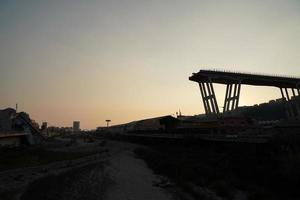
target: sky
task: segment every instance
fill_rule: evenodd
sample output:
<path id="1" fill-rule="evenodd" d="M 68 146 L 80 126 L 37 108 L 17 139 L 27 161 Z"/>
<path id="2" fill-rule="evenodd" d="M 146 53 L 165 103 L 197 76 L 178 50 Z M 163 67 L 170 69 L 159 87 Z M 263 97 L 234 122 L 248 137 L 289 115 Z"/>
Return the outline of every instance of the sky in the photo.
<path id="1" fill-rule="evenodd" d="M 80 120 L 82 129 L 92 129 L 106 124 L 105 120 L 110 119 L 112 124 L 118 124 L 140 119 L 174 114 L 180 109 L 183 115 L 192 115 L 204 112 L 198 85 L 188 80 L 189 75 L 202 69 L 222 69 L 236 71 L 300 76 L 300 0 L 185 0 L 50 0 L 0 0 L 0 108 L 13 107 L 18 103 L 19 111 L 25 111 L 34 119 L 40 123 L 46 120 L 50 126 L 72 126 L 73 120 Z M 240 105 L 251 105 L 268 101 L 272 99 L 280 98 L 280 91 L 276 88 L 242 86 Z M 225 85 L 214 85 L 220 108 L 224 102 Z"/>

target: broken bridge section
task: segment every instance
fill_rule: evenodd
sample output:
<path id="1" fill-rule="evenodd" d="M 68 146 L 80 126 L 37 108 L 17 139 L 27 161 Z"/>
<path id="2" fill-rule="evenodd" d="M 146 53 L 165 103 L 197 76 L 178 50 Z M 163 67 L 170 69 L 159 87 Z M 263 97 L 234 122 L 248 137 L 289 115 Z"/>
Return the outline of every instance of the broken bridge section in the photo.
<path id="1" fill-rule="evenodd" d="M 224 102 L 223 113 L 233 110 L 234 110 L 239 107 L 238 106 L 240 96 L 241 82 L 240 80 L 238 83 L 231 84 L 227 84 L 225 98 Z"/>
<path id="2" fill-rule="evenodd" d="M 199 83 L 200 91 L 205 111 L 207 115 L 215 114 L 216 115 L 220 114 L 220 113 L 214 90 L 213 83 L 224 84 L 226 85 L 226 91 L 223 109 L 223 114 L 234 110 L 238 108 L 239 100 L 240 99 L 241 85 L 263 86 L 276 87 L 280 89 L 281 94 L 282 98 L 285 103 L 285 107 L 287 118 L 300 118 L 300 78 L 294 77 L 275 76 L 267 75 L 246 73 L 232 72 L 213 70 L 201 70 L 197 73 L 193 73 L 189 80 Z"/>
<path id="3" fill-rule="evenodd" d="M 289 118 L 299 118 L 300 116 L 300 93 L 299 88 L 280 88 L 281 93 L 282 97 L 282 98 L 285 102 L 285 108 L 286 116 Z M 291 97 L 290 95 L 290 90 L 292 93 Z M 297 90 L 298 96 L 295 91 L 295 90 Z"/>
<path id="4" fill-rule="evenodd" d="M 219 110 L 215 94 L 212 82 L 211 81 L 211 80 L 207 82 L 199 82 L 199 85 L 202 98 L 206 114 L 219 114 Z"/>

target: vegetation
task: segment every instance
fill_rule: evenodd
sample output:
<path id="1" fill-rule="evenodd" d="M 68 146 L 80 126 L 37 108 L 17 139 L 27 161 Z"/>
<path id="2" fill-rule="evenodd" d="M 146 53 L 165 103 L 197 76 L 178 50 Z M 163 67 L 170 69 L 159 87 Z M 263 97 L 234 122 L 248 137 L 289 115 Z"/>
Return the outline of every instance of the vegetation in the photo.
<path id="1" fill-rule="evenodd" d="M 173 144 L 160 144 L 156 145 L 150 144 L 151 148 L 139 148 L 134 151 L 140 158 L 144 159 L 149 166 L 153 169 L 155 173 L 167 176 L 176 182 L 177 184 L 188 192 L 191 192 L 188 183 L 192 183 L 199 186 L 207 187 L 215 192 L 220 196 L 226 199 L 232 199 L 237 190 L 245 191 L 250 199 L 256 200 L 265 199 L 300 199 L 300 193 L 298 189 L 300 183 L 300 152 L 280 151 L 280 144 L 259 145 L 249 144 L 237 144 L 205 143 L 203 144 L 187 144 L 183 145 Z"/>
<path id="2" fill-rule="evenodd" d="M 271 102 L 253 106 L 246 106 L 238 108 L 237 111 L 242 113 L 246 116 L 253 119 L 260 120 L 276 120 L 285 119 L 286 117 L 285 109 L 284 104 L 283 102 L 279 102 L 271 101 Z"/>

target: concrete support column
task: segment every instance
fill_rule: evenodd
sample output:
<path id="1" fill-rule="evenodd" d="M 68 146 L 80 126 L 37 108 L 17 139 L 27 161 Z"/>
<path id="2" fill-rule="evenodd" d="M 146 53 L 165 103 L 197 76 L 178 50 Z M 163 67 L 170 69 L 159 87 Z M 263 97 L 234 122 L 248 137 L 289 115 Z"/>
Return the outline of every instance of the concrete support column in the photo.
<path id="1" fill-rule="evenodd" d="M 213 113 L 216 113 L 215 103 L 213 99 L 214 98 L 208 98 L 208 101 L 210 101 L 210 103 L 212 110 Z M 212 96 L 212 92 L 210 86 L 209 82 L 208 84 L 207 82 L 206 85 L 208 93 L 208 97 L 211 97 Z"/>
<path id="2" fill-rule="evenodd" d="M 285 88 L 286 98 L 287 96 L 287 101 L 291 100 L 290 99 L 287 88 Z"/>
<path id="3" fill-rule="evenodd" d="M 230 101 L 232 90 L 232 84 L 229 84 L 229 89 L 228 98 L 226 99 L 227 103 L 227 106 L 225 112 L 229 111 L 230 105 Z"/>
<path id="4" fill-rule="evenodd" d="M 213 86 L 213 85 L 210 80 L 209 82 L 199 82 L 199 86 L 201 94 L 204 107 L 206 114 L 218 114 L 219 112 L 219 110 L 217 102 L 214 91 Z"/>
<path id="5" fill-rule="evenodd" d="M 234 110 L 239 107 L 238 106 L 240 96 L 241 82 L 238 83 L 228 84 L 227 85 L 225 97 L 224 104 L 223 113 Z"/>
<path id="6" fill-rule="evenodd" d="M 209 98 L 208 99 L 208 94 L 204 83 L 202 83 L 202 87 L 204 92 L 204 96 L 205 94 L 204 99 L 205 99 L 209 114 L 210 113 L 212 113 L 212 110 L 210 104 L 208 100 Z"/>
<path id="7" fill-rule="evenodd" d="M 283 99 L 285 99 L 284 92 L 283 94 L 283 90 L 284 89 L 280 88 L 281 94 Z"/>
<path id="8" fill-rule="evenodd" d="M 227 107 L 228 101 L 227 101 L 229 94 L 229 85 L 231 84 L 227 84 L 226 89 L 225 100 L 224 101 L 223 114 L 225 112 Z"/>
<path id="9" fill-rule="evenodd" d="M 287 118 L 292 118 L 300 114 L 297 110 L 297 112 L 296 114 L 294 111 L 293 104 L 293 100 L 291 100 L 291 99 L 288 92 L 288 88 L 284 88 L 284 92 L 282 87 L 281 89 L 280 87 L 281 94 L 284 101 L 285 107 Z M 294 96 L 295 98 L 295 92 L 293 88 L 291 89 Z M 297 109 L 298 111 L 298 108 L 296 108 Z"/>
<path id="10" fill-rule="evenodd" d="M 214 102 L 215 108 L 217 113 L 219 113 L 219 109 L 215 94 L 212 82 L 211 83 L 211 79 L 209 83 L 211 88 L 211 89 Z"/>
<path id="11" fill-rule="evenodd" d="M 296 86 L 298 94 L 299 97 L 300 95 L 300 83 L 297 83 Z"/>
<path id="12" fill-rule="evenodd" d="M 288 90 L 289 89 L 285 88 L 285 92 L 287 97 L 287 103 L 286 101 L 287 105 L 288 109 L 287 107 L 288 111 L 289 109 L 290 117 L 294 117 L 295 115 L 293 107 L 293 101 L 292 101 L 290 96 L 289 95 Z"/>
<path id="13" fill-rule="evenodd" d="M 290 114 L 287 108 L 286 99 L 283 92 L 283 88 L 280 88 L 280 93 L 281 91 L 282 98 L 284 102 L 285 111 L 287 118 L 290 118 Z"/>
<path id="14" fill-rule="evenodd" d="M 236 97 L 235 99 L 237 90 L 237 84 L 234 84 L 234 88 L 233 92 L 232 101 L 231 110 L 234 110 L 235 109 L 235 105 Z"/>
<path id="15" fill-rule="evenodd" d="M 237 97 L 236 102 L 236 106 L 234 107 L 238 108 L 239 101 L 240 97 L 241 83 L 239 82 L 238 86 L 237 95 L 236 94 Z"/>
<path id="16" fill-rule="evenodd" d="M 202 98 L 203 103 L 204 105 L 205 113 L 208 114 L 209 114 L 209 113 L 206 102 L 204 92 L 204 90 L 202 86 L 202 83 L 199 82 L 199 86 Z"/>
<path id="17" fill-rule="evenodd" d="M 294 89 L 295 88 L 292 88 L 292 92 L 294 97 L 296 97 L 296 95 Z"/>

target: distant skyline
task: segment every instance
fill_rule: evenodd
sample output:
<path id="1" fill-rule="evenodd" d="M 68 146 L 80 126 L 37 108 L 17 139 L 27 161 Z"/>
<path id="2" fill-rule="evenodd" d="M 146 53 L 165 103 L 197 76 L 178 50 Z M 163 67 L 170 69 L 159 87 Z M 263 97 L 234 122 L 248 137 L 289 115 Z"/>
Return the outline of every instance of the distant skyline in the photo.
<path id="1" fill-rule="evenodd" d="M 62 126 L 72 126 L 73 121 L 80 121 L 82 129 L 90 129 L 106 125 L 105 119 L 111 119 L 111 125 L 147 118 L 176 113 L 180 109 L 183 115 L 192 115 L 204 112 L 198 85 L 187 79 L 191 74 L 205 68 L 211 69 L 215 68 L 236 71 L 300 76 L 300 1 L 296 0 L 230 0 L 226 1 L 208 0 L 147 0 L 88 0 L 84 1 L 74 0 L 29 0 L 25 1 L 1 0 L 0 7 L 0 108 L 14 107 L 17 102 L 20 110 L 28 112 L 32 118 L 39 122 L 46 121 L 51 125 Z M 276 88 L 242 86 L 240 105 L 252 105 L 280 97 L 280 91 Z M 216 85 L 216 93 L 220 107 L 224 99 L 225 87 L 221 85 Z"/>

